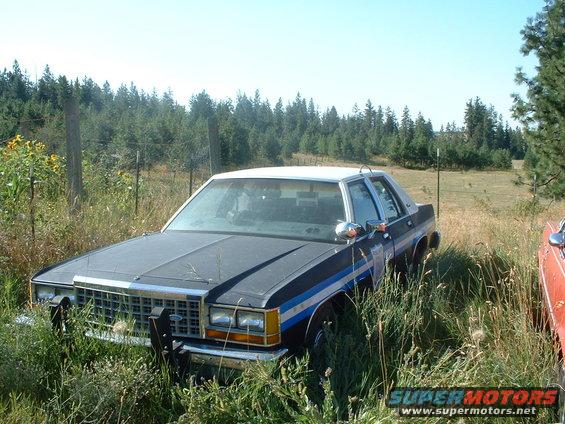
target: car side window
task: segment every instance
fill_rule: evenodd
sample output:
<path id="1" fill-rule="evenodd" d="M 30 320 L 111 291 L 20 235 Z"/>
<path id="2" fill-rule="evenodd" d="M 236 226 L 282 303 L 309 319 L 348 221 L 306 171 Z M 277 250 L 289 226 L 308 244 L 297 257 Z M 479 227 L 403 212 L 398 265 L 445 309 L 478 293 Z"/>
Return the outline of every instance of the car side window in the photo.
<path id="1" fill-rule="evenodd" d="M 359 180 L 349 184 L 349 189 L 352 202 L 355 223 L 359 224 L 366 230 L 366 221 L 374 219 L 380 219 L 378 211 L 368 188 L 363 180 Z"/>
<path id="2" fill-rule="evenodd" d="M 395 194 L 391 188 L 384 180 L 380 179 L 371 179 L 374 187 L 382 203 L 384 210 L 386 216 L 389 222 L 395 221 L 405 215 L 405 213 L 398 200 Z"/>

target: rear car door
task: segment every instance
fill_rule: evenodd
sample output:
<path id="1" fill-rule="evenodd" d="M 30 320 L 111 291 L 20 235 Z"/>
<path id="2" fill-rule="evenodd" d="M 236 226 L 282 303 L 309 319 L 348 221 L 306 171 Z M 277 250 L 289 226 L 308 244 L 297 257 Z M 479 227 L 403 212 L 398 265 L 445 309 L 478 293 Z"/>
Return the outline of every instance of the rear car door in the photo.
<path id="1" fill-rule="evenodd" d="M 398 195 L 384 177 L 380 176 L 376 177 L 370 177 L 371 182 L 381 203 L 387 224 L 388 235 L 394 243 L 394 260 L 396 268 L 400 270 L 406 270 L 412 259 L 413 247 L 413 223 L 411 217 L 407 212 Z"/>
<path id="2" fill-rule="evenodd" d="M 381 220 L 383 219 L 376 202 L 364 178 L 362 178 L 348 183 L 348 189 L 350 197 L 354 223 L 362 226 L 364 231 L 363 234 L 357 237 L 353 245 L 353 253 L 352 258 L 354 258 L 356 268 L 362 277 L 369 271 L 373 287 L 376 287 L 380 281 L 385 269 L 385 259 L 387 250 L 392 250 L 392 241 L 387 238 L 383 238 L 383 234 L 370 231 L 367 226 L 367 221 L 372 220 Z"/>

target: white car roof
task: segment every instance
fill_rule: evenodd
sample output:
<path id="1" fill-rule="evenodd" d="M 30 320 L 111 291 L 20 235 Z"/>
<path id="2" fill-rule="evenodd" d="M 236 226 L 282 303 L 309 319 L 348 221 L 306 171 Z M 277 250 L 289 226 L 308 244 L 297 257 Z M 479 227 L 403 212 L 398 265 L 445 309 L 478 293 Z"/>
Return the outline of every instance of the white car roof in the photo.
<path id="1" fill-rule="evenodd" d="M 372 175 L 381 175 L 386 173 L 380 170 L 370 171 L 365 167 L 360 171 L 360 168 L 320 166 L 283 166 L 281 167 L 269 167 L 248 169 L 218 174 L 211 178 L 215 179 L 244 178 L 279 178 L 300 179 L 320 181 L 337 182 L 363 174 Z"/>

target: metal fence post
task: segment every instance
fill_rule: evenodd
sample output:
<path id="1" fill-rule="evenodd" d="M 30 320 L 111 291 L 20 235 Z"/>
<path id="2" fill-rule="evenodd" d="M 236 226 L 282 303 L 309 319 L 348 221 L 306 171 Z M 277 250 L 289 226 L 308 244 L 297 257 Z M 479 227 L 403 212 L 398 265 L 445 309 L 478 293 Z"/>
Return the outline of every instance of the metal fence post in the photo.
<path id="1" fill-rule="evenodd" d="M 140 152 L 138 149 L 136 152 L 136 164 L 135 185 L 135 215 L 139 214 L 138 213 L 139 193 L 139 185 L 140 163 Z"/>
<path id="2" fill-rule="evenodd" d="M 436 214 L 438 220 L 439 219 L 440 213 L 440 150 L 438 146 L 437 151 L 437 210 Z"/>
<path id="3" fill-rule="evenodd" d="M 35 184 L 34 169 L 34 165 L 35 164 L 31 163 L 29 172 L 30 190 L 30 202 L 29 206 L 30 222 L 32 240 L 32 244 L 35 245 L 35 213 L 34 202 L 35 192 L 34 188 Z"/>
<path id="4" fill-rule="evenodd" d="M 189 197 L 192 196 L 193 190 L 193 171 L 192 166 L 189 171 Z"/>
<path id="5" fill-rule="evenodd" d="M 537 197 L 537 173 L 534 173 L 533 178 L 533 203 L 536 203 Z"/>

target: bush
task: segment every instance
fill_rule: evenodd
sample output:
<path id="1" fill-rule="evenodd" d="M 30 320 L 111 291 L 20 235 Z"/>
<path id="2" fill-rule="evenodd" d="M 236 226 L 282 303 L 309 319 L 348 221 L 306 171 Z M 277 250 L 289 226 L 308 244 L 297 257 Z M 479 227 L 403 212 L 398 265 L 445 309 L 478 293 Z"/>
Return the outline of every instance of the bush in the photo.
<path id="1" fill-rule="evenodd" d="M 113 203 L 122 209 L 131 208 L 134 190 L 134 176 L 129 172 L 117 169 L 110 169 L 102 168 L 87 159 L 83 159 L 83 182 L 85 191 L 89 195 L 110 195 Z M 140 178 L 140 185 L 143 183 Z"/>
<path id="2" fill-rule="evenodd" d="M 26 140 L 19 135 L 10 140 L 5 147 L 0 148 L 0 203 L 0 217 L 12 218 L 24 208 L 24 200 L 28 198 L 30 191 L 30 171 L 33 167 L 34 186 L 38 193 L 47 198 L 52 199 L 63 193 L 64 187 L 60 184 L 64 171 L 64 159 L 54 154 L 50 155 L 46 153 L 44 144 L 36 140 Z"/>
<path id="3" fill-rule="evenodd" d="M 490 163 L 493 168 L 502 169 L 512 169 L 512 159 L 511 155 L 509 151 L 504 149 L 496 149 L 491 152 Z"/>
<path id="4" fill-rule="evenodd" d="M 45 146 L 42 142 L 35 140 L 27 140 L 18 135 L 9 141 L 6 146 L 0 149 L 0 214 L 0 218 L 10 222 L 19 215 L 29 213 L 30 177 L 30 171 L 33 167 L 34 185 L 37 198 L 49 202 L 60 201 L 65 193 L 65 158 L 54 154 L 48 154 Z M 131 208 L 131 203 L 134 186 L 134 178 L 132 174 L 123 170 L 111 168 L 111 169 L 100 167 L 87 157 L 82 161 L 84 189 L 87 195 L 101 194 L 112 196 L 113 203 L 122 209 Z"/>

